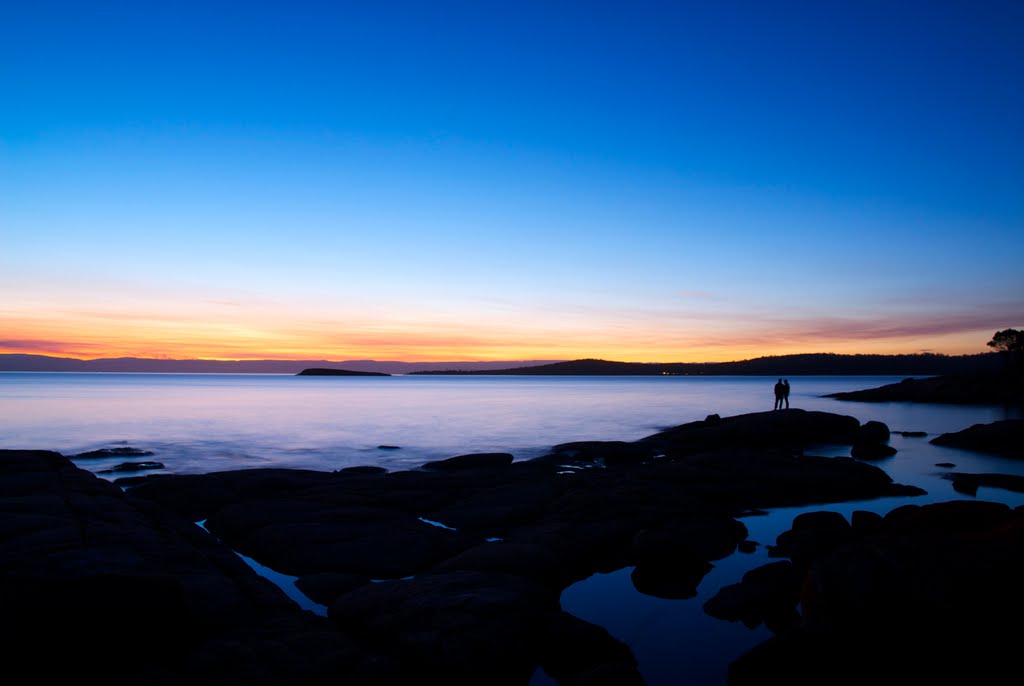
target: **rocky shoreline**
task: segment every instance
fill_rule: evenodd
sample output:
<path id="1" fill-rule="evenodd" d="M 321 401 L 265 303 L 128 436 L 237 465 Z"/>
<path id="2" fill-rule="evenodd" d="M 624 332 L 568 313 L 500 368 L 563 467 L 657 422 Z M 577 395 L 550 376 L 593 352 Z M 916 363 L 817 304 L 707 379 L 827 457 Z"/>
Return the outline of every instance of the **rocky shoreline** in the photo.
<path id="1" fill-rule="evenodd" d="M 713 563 L 750 542 L 741 518 L 762 509 L 923 494 L 862 459 L 812 455 L 816 444 L 844 444 L 868 454 L 888 441 L 888 428 L 843 415 L 794 409 L 722 418 L 715 415 L 632 442 L 582 442 L 556 446 L 544 457 L 516 462 L 506 453 L 462 455 L 396 473 L 370 467 L 327 472 L 271 469 L 141 477 L 125 488 L 77 467 L 66 456 L 44 451 L 0 451 L 0 614 L 5 628 L 4 656 L 11 674 L 28 669 L 37 679 L 69 675 L 123 684 L 390 684 L 419 682 L 526 685 L 538 666 L 565 686 L 644 683 L 630 649 L 603 630 L 561 610 L 561 590 L 595 572 L 634 567 L 633 581 L 645 594 L 688 599 Z M 750 572 L 741 584 L 721 590 L 705 609 L 713 617 L 764 623 L 776 635 L 730 667 L 730 684 L 840 682 L 852 675 L 917 673 L 926 654 L 952 669 L 1003 669 L 1017 653 L 1001 650 L 1003 618 L 1018 619 L 1024 606 L 1024 511 L 983 501 L 901 507 L 884 516 L 857 512 L 849 523 L 833 513 L 807 513 L 772 546 L 779 562 Z M 297 579 L 298 588 L 326 609 L 325 616 L 302 610 L 235 553 Z M 942 641 L 958 646 L 955 654 L 942 652 Z"/>
<path id="2" fill-rule="evenodd" d="M 969 404 L 1024 404 L 1024 373 L 990 371 L 981 373 L 954 374 L 920 378 L 907 378 L 898 383 L 890 384 L 875 388 L 829 394 L 824 397 L 864 402 L 903 402 Z"/>

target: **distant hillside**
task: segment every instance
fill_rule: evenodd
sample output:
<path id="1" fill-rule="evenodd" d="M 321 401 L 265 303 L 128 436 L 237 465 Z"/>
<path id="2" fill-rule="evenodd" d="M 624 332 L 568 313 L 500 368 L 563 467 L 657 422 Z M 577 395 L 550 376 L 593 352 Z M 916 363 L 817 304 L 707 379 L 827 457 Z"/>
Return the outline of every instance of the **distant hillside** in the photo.
<path id="1" fill-rule="evenodd" d="M 523 365 L 539 365 L 554 362 L 550 360 L 480 362 L 429 362 L 415 363 L 395 361 L 355 360 L 332 361 L 324 360 L 245 360 L 241 361 L 156 359 L 146 358 L 105 358 L 92 360 L 25 354 L 0 354 L 0 371 L 43 372 L 109 372 L 132 373 L 246 373 L 297 374 L 305 369 L 338 367 L 354 371 L 377 372 L 388 374 L 405 374 L 411 372 L 450 369 L 477 370 L 507 368 Z"/>
<path id="2" fill-rule="evenodd" d="M 366 360 L 253 360 L 235 361 L 128 358 L 108 358 L 92 360 L 21 354 L 0 354 L 0 371 L 63 372 L 204 373 L 274 373 L 295 375 L 307 369 L 332 368 L 352 371 L 391 374 L 572 375 L 744 375 L 782 376 L 815 375 L 892 375 L 923 376 L 994 370 L 1001 368 L 1003 361 L 998 352 L 961 356 L 949 356 L 934 354 L 900 355 L 842 355 L 825 353 L 762 357 L 749 360 L 717 363 L 641 363 L 588 359 L 569 361 L 430 362 L 420 363 Z"/>
<path id="3" fill-rule="evenodd" d="M 715 363 L 638 363 L 585 359 L 526 367 L 511 368 L 500 370 L 456 370 L 415 372 L 419 374 L 517 375 L 750 375 L 776 376 L 827 375 L 897 375 L 920 376 L 996 370 L 1001 368 L 1002 361 L 998 353 L 985 353 L 961 356 L 949 356 L 934 354 L 896 355 L 847 355 L 820 353 L 764 357 L 742 361 Z"/>

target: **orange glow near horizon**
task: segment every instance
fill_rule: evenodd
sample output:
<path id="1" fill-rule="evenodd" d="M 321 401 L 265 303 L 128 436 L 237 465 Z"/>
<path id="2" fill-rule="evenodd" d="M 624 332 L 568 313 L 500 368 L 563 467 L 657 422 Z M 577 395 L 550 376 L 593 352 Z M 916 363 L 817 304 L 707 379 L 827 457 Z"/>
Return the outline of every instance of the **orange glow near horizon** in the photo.
<path id="1" fill-rule="evenodd" d="M 250 360 L 327 360 L 372 359 L 410 362 L 564 360 L 591 358 L 630 362 L 726 362 L 760 357 L 807 353 L 866 354 L 912 354 L 926 352 L 955 355 L 989 352 L 985 344 L 995 329 L 930 335 L 897 335 L 873 338 L 854 332 L 812 335 L 809 331 L 777 331 L 756 335 L 730 335 L 728 331 L 684 332 L 650 332 L 617 330 L 617 335 L 604 334 L 600 330 L 571 332 L 546 330 L 529 331 L 519 327 L 483 327 L 473 330 L 427 329 L 423 327 L 373 326 L 334 329 L 324 334 L 295 330 L 209 323 L 121 321 L 109 329 L 23 322 L 9 323 L 0 345 L 0 353 L 33 354 L 84 359 L 128 357 L 163 359 Z"/>
<path id="2" fill-rule="evenodd" d="M 170 289 L 111 287 L 76 292 L 65 284 L 15 302 L 0 303 L 0 353 L 21 353 L 90 359 L 120 357 L 226 360 L 341 360 L 366 359 L 411 362 L 465 362 L 597 359 L 631 362 L 723 362 L 800 353 L 875 354 L 912 354 L 926 352 L 955 355 L 989 352 L 986 344 L 996 330 L 1019 325 L 1012 306 L 980 314 L 970 307 L 938 314 L 908 306 L 895 311 L 826 316 L 810 314 L 786 317 L 765 313 L 764 308 L 718 301 L 688 300 L 643 309 L 624 302 L 613 307 L 551 301 L 540 304 L 508 301 L 431 301 L 427 303 L 369 296 L 357 302 L 344 298 L 279 298 L 227 292 L 211 294 Z"/>

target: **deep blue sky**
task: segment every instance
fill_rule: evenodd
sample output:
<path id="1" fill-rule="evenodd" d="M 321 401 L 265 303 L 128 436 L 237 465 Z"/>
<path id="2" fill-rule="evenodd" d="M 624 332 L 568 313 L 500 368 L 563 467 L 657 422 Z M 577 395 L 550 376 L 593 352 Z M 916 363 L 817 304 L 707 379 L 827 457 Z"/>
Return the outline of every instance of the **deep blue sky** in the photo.
<path id="1" fill-rule="evenodd" d="M 993 330 L 1024 323 L 1024 2 L 670 3 L 68 3 L 5 3 L 0 10 L 0 291 L 0 349 L 91 355 L 113 353 L 211 357 L 314 356 L 428 359 L 605 357 L 650 360 L 729 359 L 795 351 L 980 352 Z"/>

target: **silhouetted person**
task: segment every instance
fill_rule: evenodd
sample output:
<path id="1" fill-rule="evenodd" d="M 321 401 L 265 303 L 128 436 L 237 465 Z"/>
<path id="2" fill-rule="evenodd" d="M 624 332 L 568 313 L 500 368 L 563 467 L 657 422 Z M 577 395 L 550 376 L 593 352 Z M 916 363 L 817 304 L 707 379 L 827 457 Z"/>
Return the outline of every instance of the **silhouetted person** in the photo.
<path id="1" fill-rule="evenodd" d="M 782 380 L 782 399 L 784 400 L 786 409 L 789 409 L 789 403 L 790 385 L 788 379 Z M 781 410 L 781 403 L 780 408 Z"/>
<path id="2" fill-rule="evenodd" d="M 775 402 L 774 405 L 773 410 L 781 409 L 783 405 L 785 393 L 785 387 L 781 378 L 780 377 L 774 387 Z"/>

